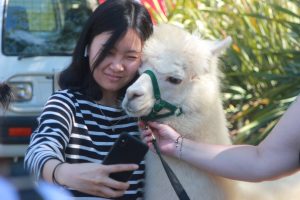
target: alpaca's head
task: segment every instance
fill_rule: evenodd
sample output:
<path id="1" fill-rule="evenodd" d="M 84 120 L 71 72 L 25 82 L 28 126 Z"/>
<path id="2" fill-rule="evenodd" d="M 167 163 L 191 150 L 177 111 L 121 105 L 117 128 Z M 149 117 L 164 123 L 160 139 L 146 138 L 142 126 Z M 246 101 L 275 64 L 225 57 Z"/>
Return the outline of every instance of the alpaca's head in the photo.
<path id="1" fill-rule="evenodd" d="M 141 75 L 135 83 L 128 88 L 124 99 L 122 105 L 125 110 L 129 115 L 137 117 L 144 116 L 149 114 L 155 102 L 151 79 L 147 74 L 142 74 L 145 70 L 149 69 L 153 71 L 158 81 L 162 99 L 177 106 L 183 107 L 183 112 L 195 111 L 200 113 L 202 109 L 207 109 L 215 105 L 214 104 L 219 101 L 219 71 L 217 66 L 217 62 L 220 52 L 230 44 L 232 38 L 227 38 L 221 41 L 207 41 L 194 36 L 180 28 L 171 25 L 163 24 L 155 28 L 153 36 L 146 43 L 143 51 L 142 62 L 143 63 L 139 71 Z"/>

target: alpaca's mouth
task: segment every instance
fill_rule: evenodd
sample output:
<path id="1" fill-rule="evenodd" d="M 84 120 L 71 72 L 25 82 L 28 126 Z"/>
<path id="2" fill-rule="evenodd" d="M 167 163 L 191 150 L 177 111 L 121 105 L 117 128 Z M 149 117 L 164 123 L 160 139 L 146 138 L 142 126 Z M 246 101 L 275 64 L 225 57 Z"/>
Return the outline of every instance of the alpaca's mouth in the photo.
<path id="1" fill-rule="evenodd" d="M 134 117 L 141 117 L 142 116 L 141 111 L 142 110 L 133 110 L 129 108 L 125 110 L 128 115 Z"/>
<path id="2" fill-rule="evenodd" d="M 128 110 L 126 110 L 126 112 L 129 116 L 136 117 L 140 117 L 140 115 L 138 111 Z"/>
<path id="3" fill-rule="evenodd" d="M 151 109 L 148 109 L 150 108 L 143 106 L 145 107 L 139 106 L 137 110 L 137 107 L 132 108 L 134 107 L 130 106 L 127 105 L 125 108 L 125 112 L 130 116 L 135 117 L 140 117 L 148 115 L 150 113 Z"/>

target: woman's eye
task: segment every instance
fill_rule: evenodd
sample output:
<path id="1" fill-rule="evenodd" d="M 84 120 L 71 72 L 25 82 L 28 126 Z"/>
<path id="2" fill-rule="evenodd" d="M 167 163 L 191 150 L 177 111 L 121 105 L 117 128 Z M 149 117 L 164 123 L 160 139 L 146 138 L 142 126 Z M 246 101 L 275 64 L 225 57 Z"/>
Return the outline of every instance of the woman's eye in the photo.
<path id="1" fill-rule="evenodd" d="M 167 80 L 169 82 L 173 84 L 179 84 L 183 81 L 180 79 L 172 77 L 168 77 Z"/>

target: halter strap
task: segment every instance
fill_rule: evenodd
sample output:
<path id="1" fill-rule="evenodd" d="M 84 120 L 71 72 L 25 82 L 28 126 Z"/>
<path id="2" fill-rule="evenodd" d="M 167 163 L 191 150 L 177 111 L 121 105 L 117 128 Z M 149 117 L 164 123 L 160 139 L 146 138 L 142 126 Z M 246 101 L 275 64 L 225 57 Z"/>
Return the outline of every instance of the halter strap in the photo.
<path id="1" fill-rule="evenodd" d="M 178 116 L 182 114 L 182 108 L 174 105 L 166 101 L 161 98 L 160 92 L 157 80 L 154 73 L 150 70 L 146 70 L 144 73 L 150 76 L 152 83 L 154 96 L 156 100 L 151 112 L 148 115 L 141 118 L 143 121 L 147 121 L 155 119 L 158 119 L 166 117 L 173 115 Z M 166 109 L 169 111 L 164 113 L 159 114 L 159 113 L 162 109 Z"/>
<path id="2" fill-rule="evenodd" d="M 151 112 L 146 116 L 142 117 L 141 120 L 146 122 L 150 120 L 162 118 L 173 115 L 179 116 L 183 113 L 181 107 L 178 107 L 168 102 L 161 99 L 160 92 L 157 80 L 154 73 L 150 70 L 146 70 L 144 73 L 149 75 L 151 79 L 152 83 L 154 96 L 156 100 Z M 168 177 L 173 188 L 177 195 L 179 199 L 180 200 L 190 200 L 190 199 L 177 177 L 168 164 L 163 158 L 161 154 L 155 138 L 153 138 L 152 143 L 160 159 Z M 166 109 L 169 111 L 168 112 L 160 114 L 159 113 L 162 109 Z"/>

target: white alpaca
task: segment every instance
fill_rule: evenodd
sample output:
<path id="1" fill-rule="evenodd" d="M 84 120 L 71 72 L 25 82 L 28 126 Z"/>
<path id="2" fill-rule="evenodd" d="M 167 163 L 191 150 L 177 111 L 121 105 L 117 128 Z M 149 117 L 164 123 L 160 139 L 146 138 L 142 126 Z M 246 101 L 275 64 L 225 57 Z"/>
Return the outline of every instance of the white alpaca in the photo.
<path id="1" fill-rule="evenodd" d="M 143 64 L 140 70 L 141 73 L 147 69 L 153 70 L 158 80 L 161 93 L 163 99 L 171 103 L 182 107 L 184 113 L 177 117 L 173 116 L 159 120 L 170 125 L 180 132 L 187 138 L 208 143 L 229 144 L 230 141 L 226 127 L 226 123 L 220 98 L 219 83 L 219 71 L 217 67 L 217 62 L 220 52 L 230 44 L 231 40 L 229 37 L 223 41 L 217 42 L 201 40 L 181 29 L 171 25 L 161 25 L 155 28 L 154 34 L 151 38 L 145 45 L 143 56 Z M 214 200 L 233 199 L 232 195 L 234 194 L 232 181 L 226 179 L 211 175 L 181 161 L 166 156 L 166 160 L 178 177 L 191 199 L 198 200 Z M 172 188 L 159 160 L 156 154 L 148 153 L 146 160 L 146 199 L 153 200 L 170 200 L 177 199 L 176 195 Z M 128 88 L 125 98 L 123 102 L 123 106 L 127 113 L 133 116 L 143 116 L 148 114 L 153 106 L 155 100 L 153 96 L 151 80 L 148 75 L 143 74 L 132 86 Z"/>
<path id="2" fill-rule="evenodd" d="M 184 113 L 178 117 L 174 116 L 161 119 L 159 121 L 170 125 L 187 138 L 197 141 L 216 144 L 231 144 L 226 126 L 226 122 L 220 97 L 219 80 L 220 73 L 217 64 L 220 53 L 228 47 L 231 42 L 230 38 L 220 41 L 206 41 L 192 35 L 181 29 L 171 25 L 164 24 L 155 28 L 154 35 L 146 42 L 143 54 L 143 64 L 140 69 L 141 76 L 127 91 L 122 105 L 128 114 L 136 117 L 145 116 L 149 114 L 155 102 L 151 80 L 147 74 L 142 74 L 145 70 L 150 69 L 155 73 L 158 81 L 161 93 L 162 99 L 167 101 L 175 105 L 182 107 Z M 263 183 L 246 183 L 233 181 L 209 174 L 186 163 L 176 159 L 164 156 L 166 160 L 177 176 L 192 200 L 250 200 L 254 199 L 261 200 L 297 200 L 300 196 L 300 185 L 297 177 L 293 178 L 289 177 L 279 181 Z M 146 158 L 146 176 L 145 199 L 150 200 L 173 200 L 178 199 L 168 179 L 157 155 L 151 152 L 149 152 Z M 299 187 L 292 190 L 289 186 Z"/>

